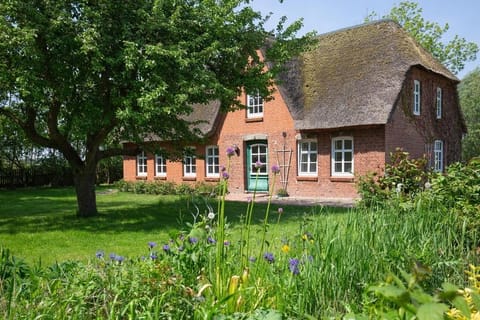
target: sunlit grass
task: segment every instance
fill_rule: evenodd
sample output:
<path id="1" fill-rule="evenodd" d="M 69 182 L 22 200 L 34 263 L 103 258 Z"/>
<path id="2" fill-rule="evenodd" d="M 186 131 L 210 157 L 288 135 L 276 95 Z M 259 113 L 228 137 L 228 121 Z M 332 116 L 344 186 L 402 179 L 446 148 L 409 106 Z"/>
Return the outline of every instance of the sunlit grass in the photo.
<path id="1" fill-rule="evenodd" d="M 173 235 L 185 227 L 185 222 L 193 222 L 193 215 L 198 211 L 189 196 L 159 196 L 118 192 L 104 187 L 99 189 L 97 197 L 99 216 L 87 219 L 76 218 L 76 200 L 74 191 L 70 188 L 51 189 L 45 188 L 0 191 L 0 245 L 11 250 L 15 255 L 31 262 L 41 261 L 45 266 L 57 261 L 74 260 L 86 261 L 94 257 L 97 250 L 103 250 L 106 254 L 113 253 L 133 258 L 146 254 L 148 242 L 166 243 Z M 280 226 L 275 225 L 278 206 L 272 206 L 271 231 L 277 239 L 286 234 L 298 232 L 298 225 L 303 213 L 312 211 L 310 207 L 295 206 L 285 207 Z M 230 226 L 227 236 L 233 241 L 238 240 L 238 226 L 241 216 L 245 214 L 247 204 L 242 202 L 227 202 L 226 207 L 226 216 Z M 207 203 L 217 210 L 216 198 L 198 198 L 195 202 L 201 214 L 205 213 Z M 253 220 L 254 227 L 259 228 L 266 208 L 266 204 L 256 204 Z"/>

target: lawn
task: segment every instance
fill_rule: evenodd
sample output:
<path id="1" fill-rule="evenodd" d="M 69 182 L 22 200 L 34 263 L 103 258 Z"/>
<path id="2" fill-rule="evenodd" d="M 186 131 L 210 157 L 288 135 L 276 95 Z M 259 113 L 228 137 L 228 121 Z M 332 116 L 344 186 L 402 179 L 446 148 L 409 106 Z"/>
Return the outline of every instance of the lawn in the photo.
<path id="1" fill-rule="evenodd" d="M 113 253 L 133 258 L 139 257 L 147 253 L 147 242 L 165 243 L 178 231 L 186 228 L 186 223 L 193 221 L 192 213 L 197 212 L 191 198 L 184 196 L 158 196 L 118 192 L 101 186 L 97 193 L 99 216 L 88 219 L 80 219 L 76 217 L 76 200 L 73 188 L 38 188 L 0 191 L 0 246 L 11 250 L 13 254 L 30 262 L 42 261 L 42 265 L 49 265 L 57 261 L 74 260 L 87 261 L 95 256 L 96 251 L 103 250 L 106 254 Z M 304 214 L 315 209 L 299 206 L 285 206 L 280 226 L 272 227 L 271 232 L 278 238 L 299 232 L 299 226 Z M 240 202 L 227 202 L 226 207 L 227 220 L 230 224 L 231 236 L 235 241 L 235 235 L 241 215 L 245 214 L 247 204 Z M 259 229 L 265 212 L 266 204 L 256 204 L 253 221 Z M 196 198 L 195 202 L 202 214 L 207 209 L 206 202 L 216 210 L 217 206 L 215 199 Z M 271 205 L 271 223 L 276 224 L 278 205 Z M 331 209 L 336 216 L 342 216 L 336 213 L 346 212 L 346 209 Z"/>
<path id="2" fill-rule="evenodd" d="M 210 312 L 260 312 L 272 308 L 290 316 L 309 315 L 315 318 L 334 317 L 352 311 L 361 312 L 370 308 L 364 299 L 369 286 L 385 279 L 388 274 L 416 273 L 414 266 L 423 265 L 429 270 L 428 277 L 423 284 L 431 295 L 446 281 L 463 286 L 468 264 L 478 264 L 478 255 L 468 245 L 466 229 L 458 229 L 462 224 L 462 218 L 442 210 L 433 202 L 421 202 L 415 207 L 399 206 L 394 202 L 383 207 L 350 209 L 317 207 L 282 206 L 283 212 L 279 217 L 279 206 L 271 204 L 268 229 L 263 222 L 268 204 L 255 203 L 250 237 L 239 235 L 247 229 L 241 219 L 247 212 L 247 203 L 227 202 L 225 208 L 227 221 L 225 238 L 229 244 L 208 242 L 205 235 L 202 241 L 190 242 L 190 235 L 178 242 L 180 230 L 186 234 L 206 227 L 201 222 L 192 230 L 191 225 L 197 212 L 207 215 L 208 205 L 218 212 L 216 199 L 181 196 L 160 196 L 119 192 L 103 187 L 98 190 L 99 217 L 80 219 L 75 216 L 76 201 L 73 189 L 26 189 L 0 192 L 0 247 L 7 248 L 16 256 L 24 259 L 33 267 L 30 273 L 3 253 L 5 279 L 14 281 L 3 290 L 9 294 L 8 299 L 0 299 L 0 315 L 16 315 L 27 318 L 34 314 L 45 314 L 52 318 L 124 318 L 127 311 L 131 314 L 153 314 L 152 319 L 163 313 L 182 318 L 177 312 L 190 316 L 197 311 L 204 316 Z M 216 304 L 218 297 L 223 297 L 230 280 L 246 272 L 247 277 L 241 288 L 235 291 L 242 303 L 235 306 L 229 302 Z M 203 293 L 204 300 L 185 298 L 185 287 L 199 297 L 202 289 L 210 286 L 216 290 Z M 149 254 L 148 242 L 157 242 L 153 259 L 136 259 Z M 425 298 L 416 282 L 409 281 L 420 297 Z M 217 249 L 225 247 L 226 255 L 216 257 Z M 94 257 L 99 249 L 105 252 L 105 259 Z M 37 268 L 39 260 L 45 267 L 60 262 L 52 268 Z M 19 277 L 7 276 L 15 269 Z M 8 306 L 13 300 L 15 308 L 11 312 Z M 170 283 L 166 287 L 154 285 L 158 283 Z M 241 238 L 247 246 L 238 245 Z M 114 259 L 109 258 L 110 253 L 116 253 Z M 215 228 L 215 218 L 209 222 Z M 118 260 L 118 254 L 128 260 Z M 97 299 L 92 305 L 90 297 Z"/>

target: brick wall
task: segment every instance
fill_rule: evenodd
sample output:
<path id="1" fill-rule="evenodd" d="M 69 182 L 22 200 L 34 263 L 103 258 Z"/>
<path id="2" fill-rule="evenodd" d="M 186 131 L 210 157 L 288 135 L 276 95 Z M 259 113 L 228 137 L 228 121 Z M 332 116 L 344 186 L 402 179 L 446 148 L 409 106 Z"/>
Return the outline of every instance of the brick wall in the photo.
<path id="1" fill-rule="evenodd" d="M 419 68 L 413 68 L 407 75 L 403 88 L 389 122 L 386 127 L 386 142 L 387 154 L 399 147 L 410 153 L 413 158 L 421 157 L 425 154 L 429 158 L 431 154 L 426 154 L 431 148 L 426 147 L 435 140 L 444 140 L 445 165 L 460 160 L 461 152 L 462 125 L 456 87 L 456 83 L 429 71 Z M 421 115 L 413 115 L 413 80 L 419 80 L 421 84 Z M 436 90 L 438 86 L 442 89 L 442 119 L 436 119 Z"/>

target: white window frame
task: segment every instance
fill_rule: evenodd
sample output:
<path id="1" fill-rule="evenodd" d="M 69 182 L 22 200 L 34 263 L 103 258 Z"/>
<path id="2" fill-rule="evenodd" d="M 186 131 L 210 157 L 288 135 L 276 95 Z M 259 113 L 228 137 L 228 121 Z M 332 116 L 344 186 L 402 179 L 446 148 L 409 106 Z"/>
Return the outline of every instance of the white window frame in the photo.
<path id="1" fill-rule="evenodd" d="M 184 156 L 183 163 L 183 176 L 186 177 L 196 177 L 196 156 L 194 155 L 195 151 L 195 148 L 191 147 L 189 149 L 189 154 Z"/>
<path id="2" fill-rule="evenodd" d="M 297 150 L 298 176 L 318 176 L 318 144 L 316 139 L 303 139 L 297 141 Z M 302 170 L 302 165 L 306 165 L 307 170 Z M 312 165 L 314 165 L 314 171 L 311 170 Z M 302 158 L 306 157 L 305 162 Z M 305 144 L 307 148 L 303 148 Z"/>
<path id="3" fill-rule="evenodd" d="M 444 168 L 444 144 L 442 140 L 435 140 L 434 143 L 434 151 L 433 149 L 434 155 L 434 171 L 437 172 L 443 172 Z"/>
<path id="4" fill-rule="evenodd" d="M 413 99 L 413 114 L 416 115 L 420 115 L 421 111 L 421 84 L 419 80 L 414 80 Z"/>
<path id="5" fill-rule="evenodd" d="M 136 160 L 137 176 L 147 176 L 147 157 L 144 151 L 143 151 L 137 155 Z"/>
<path id="6" fill-rule="evenodd" d="M 354 138 L 351 136 L 344 136 L 340 137 L 332 138 L 331 158 L 331 175 L 337 177 L 353 177 L 354 173 Z M 351 163 L 351 172 L 345 172 L 345 164 Z M 351 149 L 345 148 L 345 141 L 351 141 Z M 351 153 L 351 161 L 345 161 L 345 154 Z M 341 160 L 336 162 L 335 157 L 336 153 L 341 153 Z M 336 147 L 336 141 L 342 141 L 342 148 L 338 149 Z M 341 171 L 336 172 L 336 164 L 340 163 L 342 168 Z"/>
<path id="7" fill-rule="evenodd" d="M 165 177 L 167 176 L 167 172 L 166 159 L 161 155 L 155 155 L 155 173 L 157 177 Z"/>
<path id="8" fill-rule="evenodd" d="M 206 147 L 205 155 L 206 175 L 208 177 L 218 178 L 220 175 L 219 154 L 219 147 L 216 145 L 212 145 Z"/>
<path id="9" fill-rule="evenodd" d="M 442 92 L 442 88 L 438 87 L 437 86 L 436 95 L 436 117 L 437 119 L 441 119 L 442 117 L 442 100 L 443 100 L 442 96 L 443 96 Z"/>
<path id="10" fill-rule="evenodd" d="M 259 93 L 257 93 L 253 95 L 247 94 L 247 118 L 262 118 L 264 113 L 264 101 L 262 97 L 261 97 Z"/>

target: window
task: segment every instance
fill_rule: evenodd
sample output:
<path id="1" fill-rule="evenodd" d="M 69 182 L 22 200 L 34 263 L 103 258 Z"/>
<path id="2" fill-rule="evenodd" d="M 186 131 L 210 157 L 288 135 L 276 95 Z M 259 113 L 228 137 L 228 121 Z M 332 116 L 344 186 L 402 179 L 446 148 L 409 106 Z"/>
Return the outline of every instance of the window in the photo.
<path id="1" fill-rule="evenodd" d="M 254 95 L 247 95 L 247 118 L 259 118 L 263 117 L 263 98 L 257 93 Z"/>
<path id="2" fill-rule="evenodd" d="M 442 117 L 442 89 L 438 87 L 437 86 L 436 97 L 436 115 L 437 119 L 441 119 Z"/>
<path id="3" fill-rule="evenodd" d="M 209 177 L 219 177 L 219 150 L 218 146 L 208 146 L 206 149 L 206 176 Z"/>
<path id="4" fill-rule="evenodd" d="M 167 172 L 166 163 L 165 158 L 164 157 L 160 155 L 156 155 L 155 158 L 155 168 L 156 176 L 165 177 Z"/>
<path id="5" fill-rule="evenodd" d="M 439 140 L 435 140 L 434 143 L 434 171 L 439 172 L 443 172 L 443 150 L 444 144 L 443 146 L 443 141 Z"/>
<path id="6" fill-rule="evenodd" d="M 414 90 L 413 94 L 414 98 L 413 105 L 413 114 L 416 115 L 420 115 L 421 107 L 421 86 L 420 81 L 416 80 L 414 80 Z"/>
<path id="7" fill-rule="evenodd" d="M 191 148 L 186 151 L 186 155 L 184 157 L 184 166 L 183 164 L 184 170 L 184 176 L 187 177 L 196 177 L 196 158 L 194 154 L 195 150 L 194 148 Z"/>
<path id="8" fill-rule="evenodd" d="M 353 157 L 354 153 L 353 148 L 353 137 L 339 137 L 332 140 L 332 176 L 349 176 L 349 177 L 353 175 Z"/>
<path id="9" fill-rule="evenodd" d="M 141 153 L 137 155 L 137 176 L 147 176 L 147 157 L 144 151 L 141 152 Z"/>
<path id="10" fill-rule="evenodd" d="M 302 140 L 298 142 L 298 176 L 317 176 L 317 140 Z"/>

